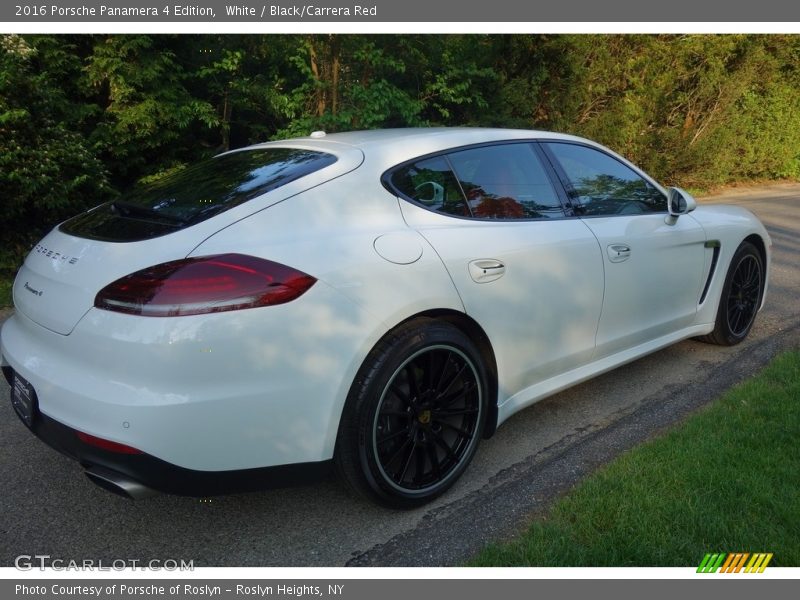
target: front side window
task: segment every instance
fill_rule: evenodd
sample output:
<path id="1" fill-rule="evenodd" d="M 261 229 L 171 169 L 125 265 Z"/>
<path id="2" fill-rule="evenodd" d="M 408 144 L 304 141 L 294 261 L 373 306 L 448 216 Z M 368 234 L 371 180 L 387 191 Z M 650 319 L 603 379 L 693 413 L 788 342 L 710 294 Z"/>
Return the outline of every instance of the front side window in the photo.
<path id="1" fill-rule="evenodd" d="M 61 230 L 74 236 L 117 242 L 139 241 L 160 236 L 191 226 L 337 162 L 336 157 L 326 153 L 302 149 L 271 147 L 234 152 L 203 161 L 151 183 L 137 186 L 116 200 L 73 218 L 61 225 Z"/>
<path id="2" fill-rule="evenodd" d="M 596 149 L 576 144 L 551 142 L 544 144 L 559 163 L 568 180 L 569 193 L 573 201 L 577 203 L 580 214 L 590 216 L 627 215 L 644 214 L 656 212 L 667 212 L 667 199 L 660 191 L 634 171 L 618 160 Z"/>

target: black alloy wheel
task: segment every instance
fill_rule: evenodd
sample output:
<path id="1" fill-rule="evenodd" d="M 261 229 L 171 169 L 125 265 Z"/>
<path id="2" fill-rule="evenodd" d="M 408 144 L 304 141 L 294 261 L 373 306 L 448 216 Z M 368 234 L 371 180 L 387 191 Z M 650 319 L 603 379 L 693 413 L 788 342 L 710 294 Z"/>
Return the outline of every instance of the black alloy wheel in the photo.
<path id="1" fill-rule="evenodd" d="M 756 314 L 761 296 L 761 283 L 762 279 L 760 262 L 757 257 L 751 254 L 745 254 L 736 266 L 731 281 L 731 287 L 727 301 L 727 316 L 728 328 L 733 336 L 744 337 L 752 324 Z"/>
<path id="2" fill-rule="evenodd" d="M 765 269 L 761 255 L 755 245 L 745 241 L 737 249 L 732 259 L 724 282 L 716 317 L 714 330 L 709 334 L 698 339 L 706 342 L 728 346 L 737 344 L 744 340 L 751 330 L 763 298 L 765 279 Z"/>
<path id="3" fill-rule="evenodd" d="M 463 332 L 450 323 L 427 318 L 417 318 L 388 333 L 369 354 L 351 388 L 342 416 L 334 459 L 340 474 L 352 489 L 387 506 L 398 508 L 411 508 L 428 502 L 448 489 L 464 471 L 471 460 L 482 437 L 487 410 L 488 394 L 487 376 L 480 352 Z"/>
<path id="4" fill-rule="evenodd" d="M 481 417 L 481 391 L 476 368 L 460 350 L 452 346 L 436 345 L 419 351 L 407 359 L 395 372 L 383 391 L 372 429 L 372 445 L 379 469 L 388 483 L 401 491 L 419 491 L 438 485 L 448 478 L 461 463 L 476 438 Z"/>

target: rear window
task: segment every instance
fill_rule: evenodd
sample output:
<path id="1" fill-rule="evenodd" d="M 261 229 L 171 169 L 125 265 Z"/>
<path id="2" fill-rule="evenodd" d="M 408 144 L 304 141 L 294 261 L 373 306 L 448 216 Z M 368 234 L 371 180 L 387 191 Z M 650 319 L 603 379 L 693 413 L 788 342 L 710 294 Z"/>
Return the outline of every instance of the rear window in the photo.
<path id="1" fill-rule="evenodd" d="M 335 163 L 336 157 L 326 153 L 301 149 L 283 148 L 263 148 L 232 153 L 204 161 L 152 183 L 138 186 L 114 201 L 72 218 L 61 225 L 60 229 L 67 234 L 106 241 L 127 242 L 154 238 L 194 225 L 261 195 Z"/>

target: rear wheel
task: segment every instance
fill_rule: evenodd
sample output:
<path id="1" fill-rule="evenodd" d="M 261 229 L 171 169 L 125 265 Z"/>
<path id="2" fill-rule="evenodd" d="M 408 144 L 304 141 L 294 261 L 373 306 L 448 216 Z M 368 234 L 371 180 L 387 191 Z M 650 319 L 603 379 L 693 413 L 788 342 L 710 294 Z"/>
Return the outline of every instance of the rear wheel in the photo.
<path id="1" fill-rule="evenodd" d="M 385 505 L 408 509 L 428 502 L 448 489 L 464 471 L 474 454 L 483 431 L 488 394 L 486 374 L 477 348 L 460 330 L 449 324 L 430 319 L 415 319 L 387 335 L 368 356 L 351 389 L 342 418 L 335 459 L 339 471 L 353 489 Z"/>
<path id="2" fill-rule="evenodd" d="M 764 281 L 764 265 L 760 254 L 753 244 L 744 241 L 739 247 L 733 257 L 724 283 L 716 318 L 715 327 L 712 333 L 699 339 L 707 342 L 728 346 L 737 344 L 746 338 L 753 324 L 762 300 Z"/>

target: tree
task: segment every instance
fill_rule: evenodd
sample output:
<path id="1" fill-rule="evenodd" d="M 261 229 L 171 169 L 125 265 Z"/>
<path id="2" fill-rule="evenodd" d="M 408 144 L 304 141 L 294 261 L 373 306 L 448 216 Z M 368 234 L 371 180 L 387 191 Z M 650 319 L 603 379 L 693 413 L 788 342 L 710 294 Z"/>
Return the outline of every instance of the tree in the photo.
<path id="1" fill-rule="evenodd" d="M 45 230 L 64 218 L 103 201 L 143 179 L 155 179 L 204 157 L 260 141 L 324 131 L 435 125 L 497 126 L 549 129 L 590 137 L 615 149 L 664 182 L 703 188 L 743 179 L 800 178 L 800 36 L 785 35 L 214 35 L 0 36 L 0 203 L 5 252 L 20 254 Z"/>
<path id="2" fill-rule="evenodd" d="M 91 136 L 91 141 L 114 175 L 115 182 L 127 185 L 143 174 L 156 173 L 166 165 L 174 166 L 196 158 L 205 149 L 204 136 L 208 131 L 220 125 L 220 119 L 211 103 L 205 98 L 192 96 L 186 86 L 195 74 L 187 66 L 187 45 L 192 46 L 192 38 L 176 36 L 122 35 L 95 38 L 91 53 L 87 58 L 84 85 L 98 96 L 104 112 Z"/>
<path id="3" fill-rule="evenodd" d="M 59 221 L 102 201 L 111 193 L 105 168 L 82 133 L 82 127 L 92 109 L 84 105 L 71 82 L 79 79 L 80 63 L 75 54 L 76 46 L 72 38 L 44 36 L 25 39 L 16 35 L 5 35 L 0 38 L 0 197 L 3 225 L 3 253 L 19 253 L 41 235 L 42 230 L 51 227 Z"/>

